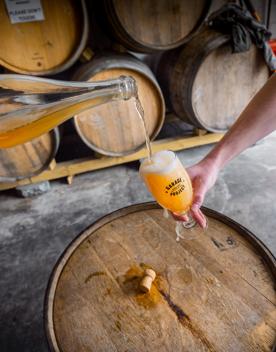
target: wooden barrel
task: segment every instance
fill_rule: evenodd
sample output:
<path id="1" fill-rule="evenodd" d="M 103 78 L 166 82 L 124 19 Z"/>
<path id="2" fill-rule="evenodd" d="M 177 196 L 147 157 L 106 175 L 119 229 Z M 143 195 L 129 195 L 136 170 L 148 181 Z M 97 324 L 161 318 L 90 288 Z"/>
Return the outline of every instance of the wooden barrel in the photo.
<path id="1" fill-rule="evenodd" d="M 88 110 L 75 116 L 74 123 L 77 131 L 83 141 L 92 149 L 101 154 L 112 156 L 120 156 L 132 153 L 144 147 L 145 143 L 145 138 L 142 124 L 137 113 L 133 98 L 128 101 L 120 100 L 110 102 Z M 129 55 L 117 55 L 113 54 L 98 57 L 81 67 L 74 75 L 74 80 L 87 81 L 91 81 L 106 80 L 116 78 L 122 75 L 131 75 L 137 82 L 139 92 L 139 96 L 145 112 L 145 117 L 148 133 L 151 140 L 155 138 L 163 125 L 165 112 L 164 99 L 158 84 L 149 68 L 142 62 Z"/>
<path id="2" fill-rule="evenodd" d="M 175 242 L 174 220 L 163 218 L 161 209 L 154 203 L 146 203 L 122 209 L 104 217 L 91 226 L 73 241 L 64 252 L 55 267 L 50 279 L 45 300 L 45 324 L 48 341 L 52 351 L 66 352 L 83 351 L 197 351 L 227 352 L 240 351 L 271 351 L 276 335 L 275 259 L 261 241 L 245 228 L 228 218 L 207 208 L 203 210 L 208 219 L 209 226 L 205 232 L 196 227 L 187 231 L 188 236 L 193 238 Z M 149 293 L 144 294 L 137 290 L 145 268 L 150 267 L 158 274 Z"/>
<path id="3" fill-rule="evenodd" d="M 41 0 L 41 8 L 37 1 L 33 7 L 28 8 L 29 5 L 19 4 L 9 1 L 11 8 L 5 6 L 5 0 L 0 0 L 0 32 L 1 36 L 0 57 L 0 64 L 12 71 L 20 73 L 35 75 L 45 75 L 58 73 L 70 67 L 79 57 L 84 49 L 88 34 L 88 18 L 84 0 L 79 1 L 73 0 L 61 0 L 57 1 L 45 0 Z M 23 14 L 14 15 L 16 11 Z"/>
<path id="4" fill-rule="evenodd" d="M 14 147 L 2 149 L 0 147 L 0 182 L 11 182 L 33 176 L 49 168 L 50 163 L 54 158 L 58 149 L 60 139 L 58 127 L 50 132 L 43 135 L 31 141 Z"/>
<path id="5" fill-rule="evenodd" d="M 202 24 L 208 13 L 211 2 L 210 0 L 199 0 L 195 1 L 183 0 L 150 0 L 144 1 L 134 0 L 130 1 L 118 0 L 104 0 L 101 4 L 102 16 L 106 19 L 105 23 L 109 28 L 110 32 L 122 45 L 131 50 L 141 52 L 152 52 L 158 50 L 167 50 L 177 47 L 190 39 L 195 34 Z"/>
<path id="6" fill-rule="evenodd" d="M 231 48 L 228 36 L 211 30 L 204 30 L 183 47 L 164 54 L 159 63 L 157 71 L 157 76 L 168 105 L 181 118 L 200 128 L 216 132 L 226 131 L 234 122 L 251 99 L 269 78 L 269 70 L 260 51 L 253 44 L 249 51 L 241 53 L 232 54 Z"/>

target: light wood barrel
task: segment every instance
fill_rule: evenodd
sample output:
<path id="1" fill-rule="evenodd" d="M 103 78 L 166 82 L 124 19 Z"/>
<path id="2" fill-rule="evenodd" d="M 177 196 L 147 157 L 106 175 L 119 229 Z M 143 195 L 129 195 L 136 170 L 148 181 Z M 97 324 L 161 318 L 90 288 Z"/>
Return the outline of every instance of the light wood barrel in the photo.
<path id="1" fill-rule="evenodd" d="M 265 83 L 269 76 L 269 70 L 260 51 L 254 46 L 247 52 L 232 54 L 231 48 L 228 36 L 211 30 L 204 30 L 183 47 L 164 54 L 159 63 L 157 75 L 169 107 L 181 118 L 197 127 L 216 132 L 226 131 L 234 122 L 251 99 Z"/>
<path id="2" fill-rule="evenodd" d="M 206 17 L 212 1 L 206 0 L 198 0 L 194 1 L 184 0 L 150 0 L 144 1 L 134 0 L 130 1 L 120 0 L 106 0 L 101 3 L 103 15 L 106 19 L 105 23 L 109 28 L 112 35 L 122 44 L 127 48 L 134 51 L 143 52 L 150 52 L 158 50 L 166 50 L 174 48 L 188 41 L 196 32 L 200 27 Z"/>
<path id="3" fill-rule="evenodd" d="M 85 47 L 88 34 L 88 20 L 86 8 L 84 0 L 79 1 L 73 0 L 61 0 L 57 1 L 45 0 L 41 0 L 42 10 L 44 16 L 44 20 L 36 21 L 32 20 L 22 23 L 11 23 L 9 15 L 6 9 L 4 0 L 0 0 L 0 32 L 1 36 L 0 57 L 0 64 L 12 71 L 25 74 L 38 75 L 55 74 L 68 68 L 78 59 Z"/>
<path id="4" fill-rule="evenodd" d="M 0 149 L 0 182 L 11 182 L 33 176 L 40 173 L 44 170 L 48 169 L 51 162 L 54 158 L 57 152 L 60 140 L 59 130 L 57 128 L 29 142 L 10 148 Z"/>
<path id="5" fill-rule="evenodd" d="M 112 156 L 120 156 L 129 154 L 141 149 L 145 146 L 145 138 L 142 124 L 135 107 L 134 98 L 127 101 L 122 100 L 112 101 L 88 110 L 75 116 L 74 121 L 76 129 L 82 140 L 86 143 L 88 147 L 101 154 Z M 94 59 L 80 68 L 74 75 L 74 80 L 87 81 L 91 81 L 106 80 L 116 78 L 122 75 L 131 76 L 136 80 L 138 87 L 140 99 L 145 112 L 145 119 L 148 132 L 150 139 L 153 140 L 159 132 L 164 122 L 165 109 L 163 96 L 158 84 L 149 68 L 145 64 L 129 55 L 104 55 Z"/>
<path id="6" fill-rule="evenodd" d="M 77 237 L 66 249 L 57 263 L 50 278 L 45 301 L 45 325 L 49 344 L 52 351 L 66 352 L 89 351 L 161 351 L 197 351 L 227 352 L 240 351 L 271 351 L 276 335 L 275 259 L 267 248 L 255 236 L 242 226 L 228 218 L 207 208 L 203 210 L 208 219 L 209 226 L 205 232 L 196 227 L 187 231 L 187 236 L 194 238 L 179 241 L 175 240 L 175 222 L 171 219 L 165 219 L 160 208 L 154 203 L 146 203 L 122 209 L 102 218 Z M 137 290 L 145 268 L 151 268 L 156 272 L 157 276 L 149 293 L 144 294 Z"/>

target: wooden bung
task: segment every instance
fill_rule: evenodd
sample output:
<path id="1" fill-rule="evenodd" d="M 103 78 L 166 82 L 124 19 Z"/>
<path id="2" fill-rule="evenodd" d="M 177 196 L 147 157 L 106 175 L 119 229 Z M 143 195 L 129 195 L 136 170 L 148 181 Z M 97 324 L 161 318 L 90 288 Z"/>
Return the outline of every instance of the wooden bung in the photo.
<path id="1" fill-rule="evenodd" d="M 241 225 L 225 216 L 207 208 L 202 209 L 208 220 L 208 228 L 203 234 L 199 226 L 187 231 L 189 237 L 192 233 L 193 240 L 184 239 L 176 243 L 175 220 L 162 217 L 162 209 L 155 203 L 144 203 L 121 209 L 102 218 L 89 227 L 72 241 L 55 265 L 49 282 L 45 300 L 45 328 L 50 350 L 55 352 L 88 351 L 159 351 L 174 352 L 179 351 L 218 352 L 248 351 L 249 352 L 272 351 L 276 336 L 276 296 L 275 292 L 276 260 L 269 250 L 256 236 Z M 148 294 L 143 294 L 137 289 L 145 273 L 145 268 L 153 268 L 158 275 Z"/>
<path id="2" fill-rule="evenodd" d="M 0 0 L 0 32 L 1 36 L 0 57 L 0 64 L 11 71 L 32 75 L 43 75 L 54 74 L 66 70 L 78 60 L 84 49 L 87 41 L 89 28 L 88 21 L 88 16 L 85 1 L 67 0 L 52 1 L 50 0 L 41 0 L 41 12 L 44 17 L 40 20 L 29 20 L 22 22 L 12 23 L 5 5 L 5 0 Z"/>
<path id="3" fill-rule="evenodd" d="M 198 0 L 194 1 L 186 0 L 173 0 L 169 1 L 165 0 L 129 1 L 121 0 L 103 0 L 99 6 L 101 11 L 98 16 L 104 19 L 103 26 L 108 28 L 111 35 L 120 43 L 125 47 L 136 52 L 151 52 L 161 50 L 161 51 L 171 49 L 177 47 L 186 42 L 201 28 L 208 13 L 211 4 L 211 0 Z"/>
<path id="4" fill-rule="evenodd" d="M 146 269 L 144 275 L 144 276 L 140 283 L 140 287 L 141 291 L 145 292 L 145 293 L 150 291 L 152 283 L 155 279 L 156 278 L 156 274 L 154 270 L 150 269 Z"/>
<path id="5" fill-rule="evenodd" d="M 134 98 L 127 101 L 121 100 L 114 100 L 87 110 L 74 116 L 74 123 L 77 133 L 86 145 L 94 151 L 103 155 L 114 156 L 122 156 L 133 153 L 145 147 L 145 138 L 142 124 L 134 104 Z M 105 80 L 117 78 L 122 75 L 131 76 L 136 80 L 139 91 L 139 97 L 145 112 L 145 117 L 147 129 L 150 139 L 154 140 L 163 125 L 165 113 L 165 108 L 163 96 L 159 86 L 152 73 L 146 64 L 130 55 L 110 53 L 96 56 L 88 63 L 81 66 L 75 73 L 72 79 L 80 81 L 92 81 Z"/>
<path id="6" fill-rule="evenodd" d="M 249 51 L 232 54 L 229 36 L 206 28 L 184 46 L 163 54 L 159 62 L 157 70 L 157 77 L 165 97 L 168 109 L 172 111 L 180 118 L 198 128 L 214 132 L 224 132 L 228 130 L 251 99 L 261 88 L 269 77 L 269 70 L 265 62 L 262 52 L 253 44 Z"/>

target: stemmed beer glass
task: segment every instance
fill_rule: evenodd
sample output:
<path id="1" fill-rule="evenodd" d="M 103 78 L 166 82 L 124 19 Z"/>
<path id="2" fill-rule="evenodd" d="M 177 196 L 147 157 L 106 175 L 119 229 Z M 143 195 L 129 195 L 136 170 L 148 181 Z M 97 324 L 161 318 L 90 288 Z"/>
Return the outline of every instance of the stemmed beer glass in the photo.
<path id="1" fill-rule="evenodd" d="M 176 228 L 177 238 L 182 237 L 181 232 L 181 227 L 188 228 L 194 227 L 195 223 L 190 214 L 190 210 L 193 199 L 193 190 L 190 178 L 184 167 L 174 152 L 165 150 L 154 154 L 151 159 L 147 158 L 142 161 L 139 172 L 148 189 L 159 204 L 165 209 L 178 215 L 186 215 L 188 220 L 183 222 L 178 220 L 176 223 Z"/>

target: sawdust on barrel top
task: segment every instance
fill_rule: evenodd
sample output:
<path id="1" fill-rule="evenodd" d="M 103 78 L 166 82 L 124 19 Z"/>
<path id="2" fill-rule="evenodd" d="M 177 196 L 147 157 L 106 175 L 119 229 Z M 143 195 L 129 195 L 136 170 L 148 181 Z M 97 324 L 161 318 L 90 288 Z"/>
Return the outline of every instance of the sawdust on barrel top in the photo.
<path id="1" fill-rule="evenodd" d="M 171 297 L 166 288 L 168 285 L 165 278 L 159 273 L 157 273 L 156 278 L 153 283 L 151 289 L 148 293 L 143 293 L 139 292 L 139 284 L 144 274 L 144 269 L 149 268 L 155 270 L 150 266 L 141 262 L 140 266 L 136 265 L 132 265 L 122 277 L 118 277 L 117 280 L 121 287 L 124 293 L 128 295 L 133 296 L 138 305 L 142 306 L 146 309 L 151 309 L 155 307 L 159 303 L 165 300 L 168 306 L 173 312 L 182 326 L 190 331 L 194 337 L 201 341 L 202 344 L 207 347 L 210 352 L 216 351 L 213 345 L 204 335 L 204 332 L 196 324 L 192 322 L 189 316 L 185 313 L 181 307 L 174 303 Z"/>
<path id="2" fill-rule="evenodd" d="M 154 307 L 162 300 L 162 296 L 156 285 L 157 278 L 152 285 L 151 290 L 147 293 L 143 293 L 139 290 L 139 286 L 140 282 L 143 277 L 145 268 L 153 268 L 143 263 L 139 265 L 141 266 L 136 265 L 132 265 L 122 277 L 118 277 L 117 279 L 124 293 L 134 298 L 138 305 L 142 306 L 146 309 L 150 309 Z"/>

